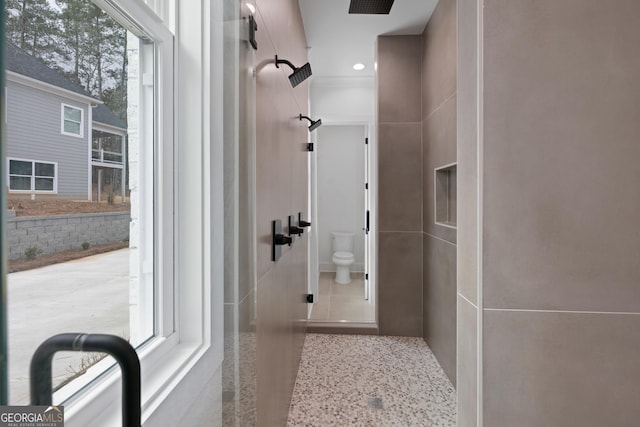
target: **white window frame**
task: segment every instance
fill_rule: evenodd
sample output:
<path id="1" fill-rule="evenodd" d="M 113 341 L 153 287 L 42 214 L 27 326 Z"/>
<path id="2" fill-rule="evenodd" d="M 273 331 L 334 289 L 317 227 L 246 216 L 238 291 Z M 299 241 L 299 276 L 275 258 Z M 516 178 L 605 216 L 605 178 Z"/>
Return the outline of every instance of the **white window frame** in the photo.
<path id="1" fill-rule="evenodd" d="M 7 157 L 7 186 L 10 193 L 21 194 L 29 194 L 33 193 L 40 194 L 57 194 L 58 190 L 58 163 L 56 162 L 27 159 L 11 157 L 12 158 Z M 10 172 L 10 165 L 11 161 L 15 161 L 28 162 L 32 163 L 31 185 L 29 190 L 21 190 L 11 189 L 10 179 L 12 175 Z M 35 167 L 36 162 L 40 164 L 54 165 L 53 190 L 35 190 L 35 179 L 39 177 L 36 176 Z M 52 178 L 50 177 L 40 177 L 43 178 Z"/>
<path id="2" fill-rule="evenodd" d="M 219 7 L 208 2 L 169 2 L 184 11 L 179 17 L 186 36 L 175 42 L 172 34 L 144 3 L 138 0 L 92 0 L 135 33 L 143 32 L 152 37 L 156 47 L 156 96 L 158 108 L 154 122 L 154 131 L 161 144 L 155 154 L 156 209 L 155 262 L 160 292 L 156 299 L 156 336 L 137 349 L 142 369 L 142 421 L 157 425 L 178 425 L 195 396 L 185 396 L 184 386 L 192 389 L 194 394 L 205 386 L 222 362 L 222 313 L 223 247 L 222 243 L 223 205 L 221 100 L 212 100 L 209 92 L 212 64 L 210 52 L 215 49 L 217 56 L 216 73 L 221 71 L 221 34 L 212 35 L 209 25 L 213 8 L 220 19 Z M 65 426 L 119 425 L 121 397 L 120 372 L 116 367 L 103 374 L 98 363 L 86 376 L 101 376 L 89 384 L 74 382 L 54 394 L 54 403 L 65 405 Z M 181 56 L 197 63 L 180 69 Z M 127 24 L 119 18 L 132 17 L 137 21 Z M 178 96 L 174 99 L 174 85 Z M 174 43 L 177 47 L 174 57 Z"/>
<path id="3" fill-rule="evenodd" d="M 61 103 L 61 134 L 74 137 L 80 138 L 84 138 L 84 109 L 70 104 Z M 65 120 L 66 122 L 64 111 L 65 113 L 65 108 L 68 108 L 80 111 L 80 133 L 78 134 L 65 131 Z M 69 119 L 68 121 L 75 123 L 78 123 Z"/>

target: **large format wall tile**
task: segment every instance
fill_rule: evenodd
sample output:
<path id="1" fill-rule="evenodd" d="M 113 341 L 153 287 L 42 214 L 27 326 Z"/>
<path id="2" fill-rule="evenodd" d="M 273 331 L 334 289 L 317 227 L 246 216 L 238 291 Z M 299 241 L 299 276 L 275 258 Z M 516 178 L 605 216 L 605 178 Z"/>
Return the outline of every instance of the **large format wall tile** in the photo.
<path id="1" fill-rule="evenodd" d="M 632 183 L 640 182 L 640 143 L 640 103 L 637 89 L 640 64 L 638 52 L 640 5 L 638 1 L 612 0 L 604 7 L 599 0 L 583 0 L 520 2 L 505 0 L 490 0 L 485 4 L 484 75 L 484 165 L 485 307 L 640 312 L 640 239 L 637 232 L 640 193 Z"/>
<path id="2" fill-rule="evenodd" d="M 422 69 L 422 160 L 423 176 L 422 180 L 423 202 L 422 211 L 423 219 L 423 336 L 454 385 L 456 382 L 456 330 L 457 320 L 456 316 L 457 296 L 456 271 L 457 266 L 456 229 L 435 223 L 435 169 L 455 163 L 457 158 L 456 45 L 456 0 L 440 0 L 423 34 Z M 453 196 L 447 206 L 454 206 L 457 202 L 456 191 L 452 191 Z"/>
<path id="3" fill-rule="evenodd" d="M 381 335 L 422 336 L 422 232 L 380 232 L 379 237 L 379 263 L 378 270 L 379 289 L 378 294 L 379 330 Z"/>
<path id="4" fill-rule="evenodd" d="M 457 91 L 456 67 L 457 31 L 456 0 L 440 0 L 424 32 L 422 64 L 422 117 L 427 118 Z"/>
<path id="5" fill-rule="evenodd" d="M 434 183 L 435 179 L 434 172 L 436 168 L 456 163 L 457 156 L 456 152 L 457 144 L 457 108 L 456 97 L 452 96 L 442 106 L 423 122 L 423 209 L 423 226 L 425 232 L 456 244 L 456 229 L 449 228 L 435 223 Z"/>
<path id="6" fill-rule="evenodd" d="M 477 421 L 478 403 L 477 399 L 478 377 L 478 344 L 477 323 L 478 311 L 477 307 L 471 304 L 458 294 L 457 301 L 457 364 L 456 385 L 458 408 L 458 412 L 457 427 L 475 427 Z"/>
<path id="7" fill-rule="evenodd" d="M 421 128 L 420 123 L 411 123 L 393 124 L 381 123 L 378 129 L 378 206 L 379 212 L 378 229 L 382 231 L 422 231 L 422 199 Z"/>
<path id="8" fill-rule="evenodd" d="M 457 218 L 458 226 L 456 238 L 458 249 L 458 267 L 457 272 L 458 291 L 471 302 L 477 305 L 478 251 L 477 233 L 478 227 L 478 188 L 477 184 L 478 170 L 478 149 L 477 142 L 478 136 L 477 67 L 477 0 L 458 0 L 458 26 L 457 31 L 458 47 L 457 92 L 457 183 L 458 207 Z"/>
<path id="9" fill-rule="evenodd" d="M 640 394 L 640 365 L 637 358 L 640 353 L 640 315 L 484 310 L 484 426 L 509 426 L 528 427 L 551 426 L 592 427 L 637 425 L 640 418 L 637 399 Z"/>
<path id="10" fill-rule="evenodd" d="M 258 282 L 255 297 L 255 345 L 247 351 L 254 349 L 255 381 L 248 375 L 245 382 L 240 377 L 240 386 L 246 383 L 248 394 L 255 383 L 255 414 L 251 414 L 251 403 L 243 407 L 241 416 L 235 421 L 244 426 L 243 420 L 254 419 L 254 425 L 285 425 L 290 399 L 298 368 L 306 327 L 306 304 L 304 297 L 306 291 L 307 253 L 306 236 L 296 240 L 292 246 L 283 246 L 281 258 L 276 262 L 271 261 L 271 225 L 273 220 L 282 220 L 284 234 L 288 234 L 287 217 L 305 210 L 307 198 L 307 167 L 308 153 L 301 153 L 301 145 L 307 136 L 307 126 L 297 118 L 300 113 L 307 114 L 307 84 L 292 88 L 287 77 L 292 71 L 286 67 L 276 68 L 274 62 L 276 54 L 298 65 L 306 63 L 306 44 L 298 5 L 295 0 L 259 1 L 256 15 L 258 26 L 257 34 L 259 49 L 255 51 L 256 59 L 256 156 L 255 185 L 256 189 L 257 271 Z M 253 298 L 253 292 L 242 298 L 240 325 L 247 326 L 247 330 L 241 330 L 239 344 L 252 340 L 252 306 L 246 298 Z M 239 360 L 243 361 L 241 347 Z"/>
<path id="11" fill-rule="evenodd" d="M 380 36 L 377 40 L 377 63 L 378 123 L 395 122 L 418 122 L 422 120 L 421 97 L 421 36 Z"/>
<path id="12" fill-rule="evenodd" d="M 423 260 L 423 336 L 449 378 L 455 387 L 456 381 L 456 309 L 457 299 L 456 276 L 456 245 L 449 243 L 424 233 Z"/>

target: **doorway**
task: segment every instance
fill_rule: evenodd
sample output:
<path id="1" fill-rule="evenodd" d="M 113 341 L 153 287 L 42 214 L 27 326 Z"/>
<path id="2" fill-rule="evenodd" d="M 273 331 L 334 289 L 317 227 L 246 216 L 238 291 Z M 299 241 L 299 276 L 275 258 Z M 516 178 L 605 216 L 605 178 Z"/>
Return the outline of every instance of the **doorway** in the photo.
<path id="1" fill-rule="evenodd" d="M 366 123 L 333 124 L 327 123 L 316 131 L 316 142 L 311 162 L 311 207 L 316 223 L 311 238 L 312 249 L 310 253 L 313 258 L 310 263 L 311 286 L 315 299 L 309 315 L 310 322 L 329 323 L 375 323 L 375 302 L 371 269 L 372 240 L 371 225 L 371 196 L 369 127 Z M 349 267 L 350 283 L 339 283 L 336 279 L 336 266 L 333 260 L 334 251 L 333 238 L 335 232 L 346 234 L 352 243 L 353 262 Z"/>

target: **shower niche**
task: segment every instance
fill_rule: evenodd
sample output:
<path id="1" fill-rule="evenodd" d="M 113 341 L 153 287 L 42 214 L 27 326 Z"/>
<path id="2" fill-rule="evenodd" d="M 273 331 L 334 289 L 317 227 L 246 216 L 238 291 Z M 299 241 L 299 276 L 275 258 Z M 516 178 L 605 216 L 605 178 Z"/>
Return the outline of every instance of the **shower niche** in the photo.
<path id="1" fill-rule="evenodd" d="M 434 186 L 435 184 L 434 195 L 435 223 L 438 225 L 455 229 L 457 225 L 457 163 L 442 166 L 434 169 Z"/>

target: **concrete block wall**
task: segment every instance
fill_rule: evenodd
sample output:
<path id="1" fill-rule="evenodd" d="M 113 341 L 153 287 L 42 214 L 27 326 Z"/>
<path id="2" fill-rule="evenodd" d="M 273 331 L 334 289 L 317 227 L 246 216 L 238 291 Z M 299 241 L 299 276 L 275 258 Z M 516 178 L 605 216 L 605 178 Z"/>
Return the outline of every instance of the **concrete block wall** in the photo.
<path id="1" fill-rule="evenodd" d="M 28 217 L 18 217 L 8 218 L 7 227 L 8 259 L 24 258 L 26 249 L 33 246 L 37 246 L 46 254 L 81 248 L 82 243 L 86 241 L 93 245 L 117 242 L 129 238 L 129 230 L 130 216 L 128 212 L 119 212 L 115 213 L 101 213 Z"/>

